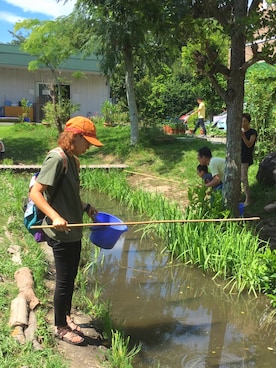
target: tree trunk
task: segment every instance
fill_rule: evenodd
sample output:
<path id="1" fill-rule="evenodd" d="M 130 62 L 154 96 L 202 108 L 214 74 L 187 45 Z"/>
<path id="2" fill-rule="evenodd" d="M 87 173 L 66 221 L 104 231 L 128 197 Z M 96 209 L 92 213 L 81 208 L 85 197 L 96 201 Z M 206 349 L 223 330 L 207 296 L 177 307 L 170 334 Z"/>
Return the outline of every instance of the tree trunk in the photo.
<path id="1" fill-rule="evenodd" d="M 244 94 L 244 87 L 245 73 L 242 68 L 245 61 L 245 38 L 243 28 L 239 23 L 239 18 L 246 17 L 247 1 L 243 0 L 235 0 L 234 13 L 235 21 L 237 24 L 236 31 L 232 33 L 231 40 L 230 77 L 228 80 L 226 101 L 227 105 L 227 132 L 226 155 L 226 163 L 224 183 L 224 197 L 226 206 L 232 211 L 234 215 L 238 215 L 238 204 L 240 196 L 240 175 L 241 153 L 241 124 L 243 108 Z"/>
<path id="2" fill-rule="evenodd" d="M 54 68 L 49 67 L 51 70 L 54 77 L 55 82 L 56 83 L 52 85 L 51 91 L 51 95 L 53 107 L 55 123 L 55 124 L 60 134 L 63 130 L 63 122 L 62 122 L 60 117 L 61 105 L 61 84 L 57 74 Z M 57 86 L 57 91 L 56 89 Z"/>
<path id="3" fill-rule="evenodd" d="M 130 118 L 130 126 L 131 130 L 130 135 L 130 145 L 136 145 L 139 139 L 138 116 L 136 101 L 134 87 L 134 73 L 133 62 L 132 51 L 131 47 L 126 47 L 124 51 L 125 73 L 126 92 L 129 110 Z"/>

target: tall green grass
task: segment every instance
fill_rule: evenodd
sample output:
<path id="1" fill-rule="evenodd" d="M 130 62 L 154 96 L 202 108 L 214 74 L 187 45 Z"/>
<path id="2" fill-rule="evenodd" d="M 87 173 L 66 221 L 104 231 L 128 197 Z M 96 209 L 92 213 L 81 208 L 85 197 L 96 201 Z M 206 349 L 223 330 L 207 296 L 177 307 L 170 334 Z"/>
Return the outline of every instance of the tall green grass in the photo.
<path id="1" fill-rule="evenodd" d="M 48 298 L 48 291 L 45 285 L 49 266 L 46 261 L 44 252 L 24 227 L 23 218 L 22 201 L 28 191 L 30 174 L 17 175 L 10 172 L 0 173 L 0 178 L 2 186 L 0 197 L 1 202 L 0 213 L 4 226 L 0 227 L 0 263 L 1 277 L 4 282 L 0 282 L 0 303 L 1 307 L 0 316 L 1 335 L 0 340 L 0 354 L 1 368 L 16 368 L 23 366 L 29 367 L 64 368 L 68 365 L 56 351 L 54 338 L 46 318 L 49 303 Z M 119 331 L 114 331 L 110 313 L 110 307 L 108 301 L 104 303 L 101 297 L 101 286 L 95 285 L 92 301 L 87 298 L 87 284 L 91 271 L 91 262 L 96 262 L 97 254 L 95 254 L 95 260 L 88 263 L 81 261 L 80 268 L 76 281 L 76 291 L 74 295 L 74 306 L 89 314 L 102 328 L 103 337 L 110 343 L 114 341 L 115 345 L 109 353 L 110 360 L 109 367 L 116 367 L 115 362 L 119 359 L 121 366 L 131 367 L 132 357 L 139 351 L 138 347 L 129 348 L 129 339 L 123 337 Z M 14 278 L 14 272 L 19 268 L 24 266 L 29 267 L 32 271 L 35 284 L 34 290 L 41 303 L 36 312 L 38 326 L 37 331 L 37 336 L 44 350 L 36 353 L 33 349 L 32 344 L 20 345 L 10 336 L 11 331 L 8 325 L 11 301 L 19 293 Z M 15 264 L 9 255 L 8 248 L 13 244 L 20 245 L 21 264 Z M 83 250 L 82 259 L 90 259 L 91 245 L 88 239 L 83 239 Z"/>
<path id="2" fill-rule="evenodd" d="M 48 368 L 65 368 L 66 364 L 62 358 L 57 354 L 54 348 L 54 340 L 46 320 L 47 307 L 48 303 L 47 296 L 47 291 L 45 287 L 45 280 L 47 273 L 47 264 L 43 253 L 40 247 L 27 232 L 24 228 L 23 222 L 22 199 L 28 191 L 29 175 L 15 175 L 9 172 L 0 173 L 1 190 L 0 195 L 1 204 L 0 209 L 2 224 L 0 228 L 0 263 L 1 277 L 4 282 L 0 282 L 0 303 L 1 307 L 0 316 L 1 335 L 0 338 L 0 354 L 1 368 L 34 367 L 42 366 Z M 36 336 L 43 346 L 43 351 L 34 351 L 32 344 L 19 345 L 11 335 L 11 331 L 9 324 L 10 307 L 12 299 L 16 297 L 19 292 L 14 279 L 14 273 L 19 267 L 28 267 L 32 270 L 35 283 L 35 292 L 42 305 L 37 309 L 36 314 L 38 326 Z M 8 252 L 8 249 L 15 244 L 20 246 L 20 250 L 21 264 L 17 264 L 12 261 L 12 254 Z"/>
<path id="3" fill-rule="evenodd" d="M 138 354 L 141 349 L 141 344 L 138 345 L 132 348 L 129 347 L 130 341 L 129 337 L 125 338 L 121 332 L 112 330 L 112 347 L 110 351 L 109 349 L 108 356 L 108 362 L 105 367 L 114 368 L 131 368 L 134 357 Z"/>
<path id="4" fill-rule="evenodd" d="M 266 279 L 275 276 L 276 254 L 273 268 L 269 270 L 268 264 L 271 263 L 271 252 L 267 243 L 260 239 L 253 226 L 242 221 L 240 222 L 209 222 L 162 224 L 151 224 L 144 227 L 144 232 L 153 231 L 163 240 L 165 246 L 164 250 L 169 250 L 173 257 L 180 259 L 183 263 L 196 265 L 206 272 L 211 272 L 214 278 L 224 280 L 224 288 L 230 292 L 240 293 L 244 291 L 256 294 L 267 287 Z M 105 173 L 101 171 L 87 172 L 82 172 L 82 179 L 86 188 L 96 189 L 122 202 L 145 218 L 155 220 L 182 219 L 225 218 L 229 217 L 229 212 L 224 210 L 222 206 L 222 200 L 219 194 L 215 195 L 211 198 L 206 197 L 205 188 L 197 188 L 190 192 L 190 204 L 183 213 L 176 203 L 171 203 L 162 196 L 137 190 L 133 191 L 128 185 L 125 177 L 122 173 L 114 172 Z M 270 292 L 274 284 L 269 286 Z"/>

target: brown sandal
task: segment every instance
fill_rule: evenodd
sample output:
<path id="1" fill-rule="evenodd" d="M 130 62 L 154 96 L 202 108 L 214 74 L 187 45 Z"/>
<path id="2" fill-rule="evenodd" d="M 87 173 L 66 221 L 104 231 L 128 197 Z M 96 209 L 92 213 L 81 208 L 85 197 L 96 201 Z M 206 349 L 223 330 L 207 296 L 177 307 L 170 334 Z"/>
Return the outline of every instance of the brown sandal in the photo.
<path id="1" fill-rule="evenodd" d="M 57 327 L 57 331 L 55 335 L 56 337 L 57 338 L 70 344 L 75 345 L 82 345 L 85 339 L 78 334 L 72 331 L 69 326 L 65 326 L 63 327 Z"/>
<path id="2" fill-rule="evenodd" d="M 76 324 L 73 319 L 67 317 L 66 322 L 67 320 L 67 325 L 70 329 L 70 330 L 76 334 L 77 334 L 82 337 L 84 337 L 84 334 L 79 325 Z"/>

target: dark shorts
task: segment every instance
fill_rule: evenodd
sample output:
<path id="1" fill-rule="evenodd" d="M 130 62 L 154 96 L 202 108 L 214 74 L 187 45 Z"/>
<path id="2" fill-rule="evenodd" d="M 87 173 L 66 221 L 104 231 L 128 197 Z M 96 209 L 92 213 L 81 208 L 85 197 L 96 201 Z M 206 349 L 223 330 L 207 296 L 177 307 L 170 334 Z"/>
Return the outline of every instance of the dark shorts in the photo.
<path id="1" fill-rule="evenodd" d="M 215 187 L 213 187 L 213 190 L 222 190 L 223 186 L 223 183 L 222 182 Z"/>

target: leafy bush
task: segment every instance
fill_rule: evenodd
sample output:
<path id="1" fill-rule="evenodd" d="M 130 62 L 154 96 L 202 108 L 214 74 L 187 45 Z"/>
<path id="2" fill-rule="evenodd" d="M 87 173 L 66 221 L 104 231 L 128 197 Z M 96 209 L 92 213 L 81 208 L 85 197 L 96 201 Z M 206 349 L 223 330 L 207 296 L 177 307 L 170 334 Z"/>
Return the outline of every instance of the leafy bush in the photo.
<path id="1" fill-rule="evenodd" d="M 275 67 L 269 65 L 265 63 L 257 64 L 250 68 L 246 76 L 247 82 L 245 86 L 246 110 L 251 114 L 252 120 L 252 127 L 256 129 L 258 133 L 258 138 L 256 143 L 255 152 L 256 157 L 261 159 L 269 153 L 275 151 L 276 139 L 276 125 L 275 121 L 276 113 L 275 105 L 276 101 L 276 88 Z"/>
<path id="2" fill-rule="evenodd" d="M 128 112 L 126 108 L 122 102 L 115 104 L 108 100 L 106 100 L 103 104 L 101 110 L 103 117 L 104 122 L 112 125 L 113 124 L 118 124 L 125 123 L 129 121 L 129 116 Z"/>
<path id="3" fill-rule="evenodd" d="M 65 98 L 63 100 L 62 98 L 58 104 L 54 101 L 48 101 L 43 107 L 43 109 L 45 116 L 44 120 L 49 124 L 53 124 L 58 128 L 59 132 L 61 132 L 63 128 L 63 126 L 70 117 L 72 113 L 79 110 L 80 105 L 78 104 L 72 104 L 70 100 Z"/>

